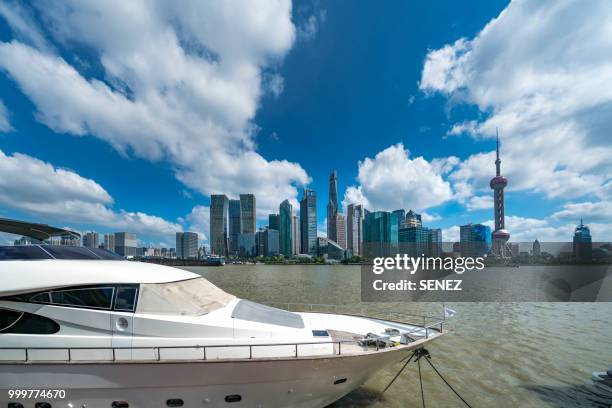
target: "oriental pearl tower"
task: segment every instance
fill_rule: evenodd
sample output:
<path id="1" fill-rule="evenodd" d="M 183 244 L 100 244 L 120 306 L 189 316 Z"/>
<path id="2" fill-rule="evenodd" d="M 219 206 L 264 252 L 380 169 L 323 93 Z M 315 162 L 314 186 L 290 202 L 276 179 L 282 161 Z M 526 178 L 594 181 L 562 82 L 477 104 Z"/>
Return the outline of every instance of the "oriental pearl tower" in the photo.
<path id="1" fill-rule="evenodd" d="M 501 163 L 499 149 L 499 137 L 497 133 L 496 158 L 495 164 L 496 166 L 496 176 L 490 180 L 490 186 L 494 193 L 494 217 L 495 229 L 492 233 L 493 252 L 496 257 L 505 258 L 510 257 L 510 252 L 507 243 L 510 237 L 510 233 L 505 228 L 504 203 L 504 189 L 508 182 L 507 178 L 502 176 L 500 167 Z"/>

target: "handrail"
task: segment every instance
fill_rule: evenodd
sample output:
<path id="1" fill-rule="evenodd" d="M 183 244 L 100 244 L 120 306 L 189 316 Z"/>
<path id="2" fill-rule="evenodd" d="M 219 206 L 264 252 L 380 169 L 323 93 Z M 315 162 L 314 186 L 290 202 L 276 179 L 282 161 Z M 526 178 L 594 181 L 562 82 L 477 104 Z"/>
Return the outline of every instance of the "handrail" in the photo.
<path id="1" fill-rule="evenodd" d="M 205 361 L 216 360 L 231 360 L 242 359 L 255 360 L 265 358 L 286 358 L 290 355 L 258 357 L 253 357 L 253 349 L 259 347 L 273 347 L 290 346 L 294 347 L 293 358 L 317 356 L 316 354 L 300 355 L 299 346 L 318 345 L 332 345 L 332 355 L 346 355 L 351 353 L 342 353 L 342 344 L 355 344 L 366 348 L 366 351 L 371 351 L 367 345 L 363 345 L 363 341 L 376 341 L 376 351 L 379 351 L 381 342 L 395 336 L 390 335 L 373 338 L 362 337 L 358 339 L 309 342 L 276 343 L 260 344 L 229 344 L 207 345 L 161 346 L 144 346 L 94 347 L 0 347 L 0 351 L 7 350 L 25 351 L 25 359 L 11 360 L 0 359 L 0 364 L 16 361 L 23 362 L 38 362 L 61 361 L 71 362 L 78 361 L 82 362 L 87 361 L 149 361 L 153 359 L 121 359 L 117 357 L 117 350 L 152 350 L 156 361 L 187 360 L 182 358 L 168 359 L 161 359 L 162 350 L 203 349 L 202 357 L 188 359 Z M 227 348 L 244 348 L 248 346 L 249 358 L 232 357 L 222 358 L 209 358 L 210 354 L 206 349 Z M 89 360 L 81 359 L 74 359 L 74 352 L 78 350 L 107 350 L 112 352 L 112 359 L 108 360 L 100 359 Z M 67 350 L 68 359 L 31 359 L 31 352 L 37 350 Z M 430 339 L 430 331 L 443 333 L 443 321 L 422 327 L 418 327 L 411 331 L 402 333 L 403 336 L 425 331 L 424 339 Z"/>

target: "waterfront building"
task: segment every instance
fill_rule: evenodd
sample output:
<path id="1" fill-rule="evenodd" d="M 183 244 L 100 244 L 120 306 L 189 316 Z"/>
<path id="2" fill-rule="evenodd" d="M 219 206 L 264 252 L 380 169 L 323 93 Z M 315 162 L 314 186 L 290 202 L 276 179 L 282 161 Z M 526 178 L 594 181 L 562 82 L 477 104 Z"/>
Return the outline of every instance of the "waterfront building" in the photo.
<path id="1" fill-rule="evenodd" d="M 300 230 L 301 234 L 301 251 L 312 256 L 316 256 L 317 252 L 317 220 L 316 197 L 315 191 L 310 189 L 304 188 L 303 197 L 300 203 L 300 214 L 301 226 Z"/>
<path id="2" fill-rule="evenodd" d="M 104 237 L 104 241 L 103 248 L 109 251 L 114 252 L 115 252 L 115 235 L 111 233 L 109 234 L 105 234 Z"/>
<path id="3" fill-rule="evenodd" d="M 401 228 L 402 223 L 404 223 L 406 216 L 405 210 L 403 209 L 400 209 L 392 211 L 392 213 L 397 215 L 398 223 L 398 231 L 400 227 Z"/>
<path id="4" fill-rule="evenodd" d="M 510 249 L 507 244 L 511 234 L 505 229 L 504 198 L 504 188 L 507 186 L 508 182 L 507 178 L 501 176 L 501 165 L 499 143 L 499 138 L 497 134 L 496 145 L 496 159 L 495 163 L 496 167 L 496 175 L 490 182 L 490 188 L 494 190 L 494 223 L 495 229 L 492 234 L 493 248 L 493 253 L 496 257 L 505 258 L 511 256 Z"/>
<path id="5" fill-rule="evenodd" d="M 592 260 L 592 239 L 589 227 L 583 224 L 582 218 L 579 225 L 575 229 L 573 237 L 573 258 L 579 261 L 587 262 Z"/>
<path id="6" fill-rule="evenodd" d="M 193 232 L 176 232 L 176 257 L 179 259 L 198 259 L 198 237 L 197 233 Z"/>
<path id="7" fill-rule="evenodd" d="M 99 234 L 96 232 L 91 231 L 93 232 L 88 232 L 84 234 L 82 238 L 83 244 L 84 247 L 93 248 L 98 248 L 100 244 L 99 239 Z"/>
<path id="8" fill-rule="evenodd" d="M 210 234 L 211 252 L 216 255 L 227 256 L 228 248 L 227 242 L 228 240 L 228 217 L 229 201 L 226 195 L 214 194 L 216 195 L 211 195 L 210 216 Z"/>
<path id="9" fill-rule="evenodd" d="M 263 233 L 263 251 L 265 256 L 271 257 L 279 255 L 279 231 L 274 229 L 266 228 Z"/>
<path id="10" fill-rule="evenodd" d="M 250 233 L 241 234 L 238 235 L 238 252 L 240 257 L 245 258 L 251 258 L 257 256 L 256 239 L 256 234 Z"/>
<path id="11" fill-rule="evenodd" d="M 324 237 L 317 237 L 317 255 L 324 258 L 339 261 L 345 259 L 346 255 L 346 250 L 340 245 L 334 241 Z"/>
<path id="12" fill-rule="evenodd" d="M 300 225 L 300 221 L 298 215 L 292 215 L 292 255 L 299 255 L 301 251 L 301 244 Z"/>
<path id="13" fill-rule="evenodd" d="M 335 230 L 336 240 L 332 240 L 346 250 L 347 243 L 346 245 L 346 221 L 345 216 L 337 212 L 335 222 Z"/>
<path id="14" fill-rule="evenodd" d="M 397 215 L 384 211 L 377 211 L 366 213 L 363 224 L 363 252 L 364 256 L 369 258 L 385 256 L 391 256 L 397 253 L 398 247 L 398 238 Z"/>
<path id="15" fill-rule="evenodd" d="M 229 229 L 229 245 L 228 243 L 229 254 L 233 256 L 237 255 L 238 251 L 238 235 L 242 233 L 242 223 L 241 208 L 241 204 L 240 200 L 236 200 L 230 199 L 228 203 Z"/>
<path id="16" fill-rule="evenodd" d="M 257 230 L 256 227 L 256 199 L 254 194 L 240 194 L 241 220 L 241 226 L 242 228 L 241 233 L 250 233 L 255 234 Z"/>
<path id="17" fill-rule="evenodd" d="M 414 227 L 418 227 L 422 226 L 422 218 L 421 214 L 416 213 L 412 210 L 409 210 L 406 214 L 405 218 L 402 224 L 401 225 L 402 228 Z"/>
<path id="18" fill-rule="evenodd" d="M 256 232 L 255 236 L 256 254 L 258 256 L 265 256 L 264 234 L 266 230 L 266 228 L 261 228 Z"/>
<path id="19" fill-rule="evenodd" d="M 532 248 L 532 256 L 540 256 L 541 254 L 541 246 L 540 242 L 536 239 L 533 243 Z"/>
<path id="20" fill-rule="evenodd" d="M 362 205 L 350 204 L 347 208 L 347 218 L 346 222 L 347 238 L 346 248 L 351 251 L 353 255 L 360 256 L 362 255 L 363 229 L 364 209 Z"/>
<path id="21" fill-rule="evenodd" d="M 268 227 L 271 229 L 275 230 L 280 231 L 280 219 L 279 214 L 269 214 L 268 219 Z"/>
<path id="22" fill-rule="evenodd" d="M 332 240 L 338 243 L 337 220 L 337 216 L 339 212 L 338 207 L 337 182 L 337 173 L 334 169 L 330 175 L 329 182 L 329 200 L 327 206 L 327 238 Z"/>
<path id="23" fill-rule="evenodd" d="M 137 238 L 136 234 L 132 233 L 124 232 L 117 232 L 114 234 L 115 238 L 115 252 L 119 255 L 126 257 L 133 257 L 137 255 Z"/>
<path id="24" fill-rule="evenodd" d="M 441 229 L 429 229 L 429 256 L 441 256 L 443 251 L 442 250 L 442 233 Z"/>
<path id="25" fill-rule="evenodd" d="M 479 257 L 491 252 L 491 231 L 490 227 L 482 224 L 469 224 L 460 226 L 460 247 L 461 255 L 465 257 Z"/>
<path id="26" fill-rule="evenodd" d="M 286 257 L 291 257 L 292 253 L 292 221 L 293 213 L 292 206 L 288 200 L 284 200 L 279 207 L 279 246 L 280 254 Z"/>
<path id="27" fill-rule="evenodd" d="M 426 255 L 429 253 L 430 235 L 429 229 L 422 226 L 411 226 L 409 227 L 400 228 L 398 233 L 399 245 L 399 252 L 403 254 L 409 254 L 410 256 L 417 257 L 422 255 Z"/>

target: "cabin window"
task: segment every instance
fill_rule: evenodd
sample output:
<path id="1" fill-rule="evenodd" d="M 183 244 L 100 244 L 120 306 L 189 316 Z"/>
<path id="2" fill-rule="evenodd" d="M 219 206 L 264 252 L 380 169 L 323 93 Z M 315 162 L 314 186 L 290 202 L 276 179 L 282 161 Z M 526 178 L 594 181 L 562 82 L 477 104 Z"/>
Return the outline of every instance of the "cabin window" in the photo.
<path id="1" fill-rule="evenodd" d="M 135 307 L 137 291 L 137 287 L 118 287 L 115 302 L 114 310 L 121 311 L 126 311 L 133 312 Z"/>
<path id="2" fill-rule="evenodd" d="M 53 334 L 59 332 L 60 326 L 54 321 L 45 317 L 25 312 L 16 311 L 5 309 L 0 309 L 0 334 Z"/>
<path id="3" fill-rule="evenodd" d="M 54 291 L 51 292 L 51 304 L 82 307 L 86 307 L 104 309 L 110 309 L 111 307 L 114 288 L 112 287 L 96 287 L 98 288 L 75 289 L 70 290 Z"/>

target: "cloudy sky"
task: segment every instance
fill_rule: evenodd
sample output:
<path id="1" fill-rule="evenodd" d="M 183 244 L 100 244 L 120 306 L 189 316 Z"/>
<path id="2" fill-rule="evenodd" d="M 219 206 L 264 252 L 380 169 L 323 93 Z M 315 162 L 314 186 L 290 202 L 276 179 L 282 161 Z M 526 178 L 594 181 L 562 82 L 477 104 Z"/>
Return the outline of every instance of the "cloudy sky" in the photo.
<path id="1" fill-rule="evenodd" d="M 477 1 L 425 4 L 389 1 L 383 9 L 365 1 L 182 1 L 179 8 L 166 1 L 38 1 L 30 3 L 0 0 L 0 217 L 18 218 L 101 232 L 124 230 L 138 232 L 142 243 L 173 245 L 173 232 L 188 229 L 208 235 L 209 194 L 222 192 L 233 198 L 244 191 L 256 193 L 260 223 L 286 198 L 296 204 L 305 185 L 318 191 L 319 223 L 324 224 L 328 174 L 336 168 L 343 203 L 359 202 L 374 210 L 412 209 L 423 212 L 427 226 L 444 228 L 444 241 L 457 239 L 458 225 L 470 222 L 490 223 L 492 198 L 488 183 L 494 172 L 495 129 L 499 127 L 502 144 L 502 171 L 510 180 L 506 197 L 507 225 L 514 240 L 567 240 L 581 216 L 591 228 L 595 240 L 612 240 L 612 4 L 602 1 L 586 7 L 578 1 Z"/>

